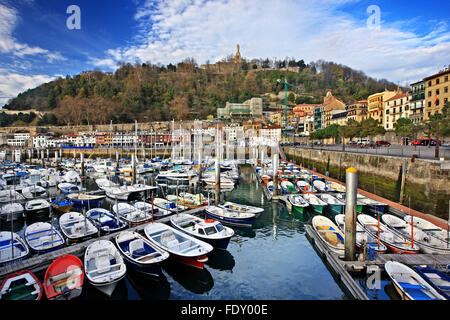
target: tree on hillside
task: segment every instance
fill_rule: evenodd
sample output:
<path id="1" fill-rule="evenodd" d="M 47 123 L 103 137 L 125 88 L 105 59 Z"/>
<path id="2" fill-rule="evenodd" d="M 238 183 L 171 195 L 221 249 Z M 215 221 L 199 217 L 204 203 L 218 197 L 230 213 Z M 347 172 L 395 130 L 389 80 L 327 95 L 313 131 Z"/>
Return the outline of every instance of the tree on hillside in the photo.
<path id="1" fill-rule="evenodd" d="M 187 99 L 184 97 L 175 96 L 168 104 L 169 108 L 170 116 L 177 121 L 181 120 L 185 120 L 189 114 L 189 110 L 188 103 Z"/>

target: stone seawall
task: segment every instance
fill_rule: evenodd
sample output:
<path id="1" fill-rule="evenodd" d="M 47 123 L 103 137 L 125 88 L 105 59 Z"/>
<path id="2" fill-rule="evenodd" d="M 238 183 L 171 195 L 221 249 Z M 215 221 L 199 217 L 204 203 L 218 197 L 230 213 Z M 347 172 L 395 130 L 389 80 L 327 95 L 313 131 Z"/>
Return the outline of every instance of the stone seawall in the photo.
<path id="1" fill-rule="evenodd" d="M 311 169 L 315 168 L 317 172 L 324 174 L 328 172 L 329 176 L 345 183 L 345 170 L 351 166 L 358 170 L 358 184 L 359 188 L 422 212 L 432 214 L 444 219 L 448 219 L 450 194 L 450 166 L 448 162 L 442 162 L 434 160 L 423 160 L 384 156 L 320 150 L 284 148 L 285 155 L 290 161 L 294 161 L 304 167 Z"/>

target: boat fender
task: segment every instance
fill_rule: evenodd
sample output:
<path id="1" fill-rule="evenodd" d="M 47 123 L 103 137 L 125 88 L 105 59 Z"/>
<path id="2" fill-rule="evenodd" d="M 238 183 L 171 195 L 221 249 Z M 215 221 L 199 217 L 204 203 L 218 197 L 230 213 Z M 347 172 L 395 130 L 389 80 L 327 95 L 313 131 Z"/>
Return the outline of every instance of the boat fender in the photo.
<path id="1" fill-rule="evenodd" d="M 309 185 L 305 185 L 304 187 L 304 191 L 308 191 L 309 189 Z"/>
<path id="2" fill-rule="evenodd" d="M 212 223 L 216 220 L 211 219 L 210 219 L 203 220 L 207 223 Z"/>

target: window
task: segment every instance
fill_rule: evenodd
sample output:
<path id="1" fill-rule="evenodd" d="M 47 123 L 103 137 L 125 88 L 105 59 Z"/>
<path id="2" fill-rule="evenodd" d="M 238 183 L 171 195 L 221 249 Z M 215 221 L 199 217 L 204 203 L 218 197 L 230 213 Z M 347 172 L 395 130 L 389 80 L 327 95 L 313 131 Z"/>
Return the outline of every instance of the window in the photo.
<path id="1" fill-rule="evenodd" d="M 440 90 L 438 89 L 436 89 L 436 95 L 439 95 L 440 94 Z"/>
<path id="2" fill-rule="evenodd" d="M 431 107 L 431 103 L 432 104 L 430 100 L 428 103 L 428 107 Z"/>
<path id="3" fill-rule="evenodd" d="M 448 93 L 448 87 L 445 87 L 444 90 L 445 93 Z"/>
<path id="4" fill-rule="evenodd" d="M 432 96 L 432 92 L 430 90 L 428 93 L 428 97 L 431 97 Z"/>
<path id="5" fill-rule="evenodd" d="M 440 79 L 438 77 L 436 80 L 436 85 L 440 83 Z"/>
<path id="6" fill-rule="evenodd" d="M 448 82 L 448 76 L 445 77 L 445 82 Z"/>
<path id="7" fill-rule="evenodd" d="M 433 86 L 432 85 L 432 81 L 429 81 L 428 84 L 429 87 Z"/>

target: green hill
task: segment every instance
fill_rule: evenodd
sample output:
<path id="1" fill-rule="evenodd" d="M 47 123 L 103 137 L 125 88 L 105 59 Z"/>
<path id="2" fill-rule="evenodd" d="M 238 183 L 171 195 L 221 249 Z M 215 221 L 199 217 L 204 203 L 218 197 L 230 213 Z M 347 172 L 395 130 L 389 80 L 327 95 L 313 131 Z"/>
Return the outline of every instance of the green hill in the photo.
<path id="1" fill-rule="evenodd" d="M 363 72 L 330 62 L 318 61 L 305 65 L 303 61 L 290 61 L 289 65 L 298 66 L 298 72 L 290 72 L 279 69 L 284 66 L 276 61 L 270 69 L 267 60 L 257 59 L 251 63 L 243 62 L 230 71 L 218 73 L 199 68 L 192 57 L 175 66 L 171 64 L 167 66 L 148 64 L 127 64 L 121 63 L 115 72 L 103 72 L 99 70 L 87 71 L 73 77 L 60 78 L 21 93 L 3 107 L 10 110 L 25 110 L 34 109 L 47 112 L 46 116 L 38 122 L 42 124 L 109 124 L 112 119 L 113 123 L 139 121 L 162 121 L 174 119 L 205 119 L 209 115 L 215 115 L 217 107 L 224 106 L 226 102 L 242 102 L 250 98 L 268 93 L 277 93 L 285 88 L 276 81 L 280 78 L 287 76 L 288 82 L 305 89 L 305 94 L 291 100 L 296 103 L 321 103 L 327 91 L 331 90 L 334 96 L 348 103 L 367 98 L 371 94 L 388 89 L 396 89 L 396 85 L 386 80 L 377 80 L 366 76 Z M 9 121 L 4 121 L 0 124 L 4 126 Z"/>

